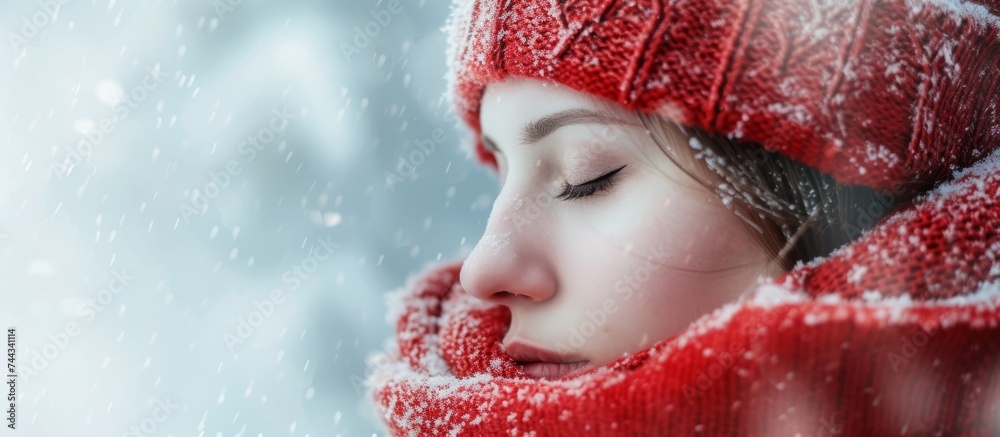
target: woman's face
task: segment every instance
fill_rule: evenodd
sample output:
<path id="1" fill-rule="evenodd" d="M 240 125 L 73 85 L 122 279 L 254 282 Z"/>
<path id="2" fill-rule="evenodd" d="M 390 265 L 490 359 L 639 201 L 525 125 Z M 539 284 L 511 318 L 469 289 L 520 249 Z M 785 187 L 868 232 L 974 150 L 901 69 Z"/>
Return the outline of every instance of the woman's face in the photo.
<path id="1" fill-rule="evenodd" d="M 579 369 L 604 364 L 682 332 L 692 321 L 735 298 L 752 286 L 757 275 L 775 275 L 781 271 L 716 194 L 687 175 L 669 159 L 642 127 L 637 116 L 622 107 L 563 86 L 530 79 L 514 78 L 487 87 L 481 106 L 481 126 L 485 145 L 495 149 L 501 186 L 483 236 L 464 263 L 460 278 L 462 287 L 475 297 L 509 307 L 513 322 L 503 340 L 504 349 L 533 376 L 553 379 Z M 689 147 L 686 138 L 677 135 L 670 147 Z"/>

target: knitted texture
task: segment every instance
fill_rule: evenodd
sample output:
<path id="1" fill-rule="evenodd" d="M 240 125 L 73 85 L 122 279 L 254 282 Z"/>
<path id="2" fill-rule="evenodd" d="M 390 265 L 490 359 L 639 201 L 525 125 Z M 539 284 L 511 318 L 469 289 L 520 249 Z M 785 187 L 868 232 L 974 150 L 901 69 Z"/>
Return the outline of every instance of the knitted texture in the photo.
<path id="1" fill-rule="evenodd" d="M 470 435 L 560 436 L 565 435 L 957 435 L 1000 436 L 1000 227 L 1000 151 L 991 159 L 959 175 L 957 180 L 918 198 L 913 207 L 894 215 L 826 259 L 799 266 L 783 276 L 758 285 L 747 299 L 729 304 L 698 320 L 680 334 L 616 362 L 557 380 L 532 380 L 500 347 L 511 316 L 506 307 L 480 301 L 463 290 L 458 282 L 461 260 L 432 267 L 397 293 L 396 343 L 388 355 L 373 358 L 372 394 L 381 417 L 395 436 Z"/>
<path id="2" fill-rule="evenodd" d="M 779 277 L 758 283 L 752 293 L 699 319 L 681 333 L 613 363 L 553 380 L 533 380 L 500 347 L 511 318 L 507 308 L 473 298 L 457 283 L 462 260 L 430 266 L 393 295 L 396 333 L 384 354 L 373 357 L 370 387 L 379 415 L 394 435 L 923 435 L 1000 435 L 1000 150 L 1000 3 L 947 0 L 775 0 L 573 1 L 465 1 L 452 16 L 450 96 L 461 118 L 479 135 L 479 101 L 486 85 L 513 75 L 555 81 L 634 109 L 655 113 L 764 146 L 833 175 L 839 182 L 862 184 L 903 195 L 915 187 L 934 187 L 905 208 L 882 219 L 855 241 Z M 493 156 L 476 140 L 476 157 L 496 169 Z"/>
<path id="3" fill-rule="evenodd" d="M 1000 146 L 1000 18 L 1000 3 L 992 1 L 928 0 L 763 0 L 591 1 L 487 0 L 462 4 L 453 14 L 451 96 L 457 112 L 475 132 L 475 156 L 495 169 L 495 160 L 479 139 L 479 103 L 485 86 L 511 75 L 549 80 L 619 103 L 627 108 L 666 115 L 680 122 L 759 144 L 834 176 L 840 183 L 869 185 L 888 192 L 901 184 L 915 187 L 947 177 L 951 169 L 966 167 Z"/>

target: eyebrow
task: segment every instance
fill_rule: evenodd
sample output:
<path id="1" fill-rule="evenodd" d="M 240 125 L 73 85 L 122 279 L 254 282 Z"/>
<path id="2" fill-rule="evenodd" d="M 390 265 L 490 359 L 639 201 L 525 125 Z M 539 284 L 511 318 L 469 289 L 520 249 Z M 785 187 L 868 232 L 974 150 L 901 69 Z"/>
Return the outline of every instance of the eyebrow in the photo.
<path id="1" fill-rule="evenodd" d="M 521 143 L 527 145 L 535 144 L 563 126 L 578 124 L 591 124 L 614 125 L 631 124 L 606 111 L 579 108 L 561 111 L 548 115 L 527 123 L 521 129 Z M 497 146 L 490 138 L 484 135 L 483 139 L 484 145 L 494 151 L 499 153 Z"/>

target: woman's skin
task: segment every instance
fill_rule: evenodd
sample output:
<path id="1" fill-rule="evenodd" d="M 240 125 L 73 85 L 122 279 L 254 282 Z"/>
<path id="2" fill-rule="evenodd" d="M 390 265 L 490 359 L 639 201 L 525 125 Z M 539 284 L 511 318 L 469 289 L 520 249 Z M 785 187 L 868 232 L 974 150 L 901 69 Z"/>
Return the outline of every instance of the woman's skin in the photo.
<path id="1" fill-rule="evenodd" d="M 754 285 L 757 276 L 775 276 L 783 271 L 754 240 L 738 217 L 728 210 L 717 195 L 685 173 L 660 150 L 633 113 L 620 106 L 560 85 L 520 77 L 487 86 L 481 108 L 481 126 L 486 147 L 495 148 L 501 186 L 484 234 L 463 265 L 460 278 L 462 288 L 477 298 L 509 307 L 513 321 L 503 340 L 504 349 L 534 377 L 556 378 L 576 370 L 601 365 L 678 334 L 693 321 L 741 295 Z M 574 198 L 560 197 L 566 184 L 582 185 L 620 168 L 595 189 L 578 188 Z M 689 147 L 685 138 L 678 135 L 671 147 Z"/>

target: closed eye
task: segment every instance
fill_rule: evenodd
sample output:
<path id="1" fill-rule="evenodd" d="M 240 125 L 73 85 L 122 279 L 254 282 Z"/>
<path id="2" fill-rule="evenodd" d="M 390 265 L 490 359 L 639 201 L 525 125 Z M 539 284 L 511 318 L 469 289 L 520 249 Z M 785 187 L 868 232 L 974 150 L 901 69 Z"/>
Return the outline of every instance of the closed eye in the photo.
<path id="1" fill-rule="evenodd" d="M 576 185 L 565 184 L 562 192 L 555 197 L 564 200 L 572 200 L 593 195 L 611 188 L 613 184 L 612 177 L 624 168 L 625 164 L 623 166 L 595 179 L 582 184 Z"/>

